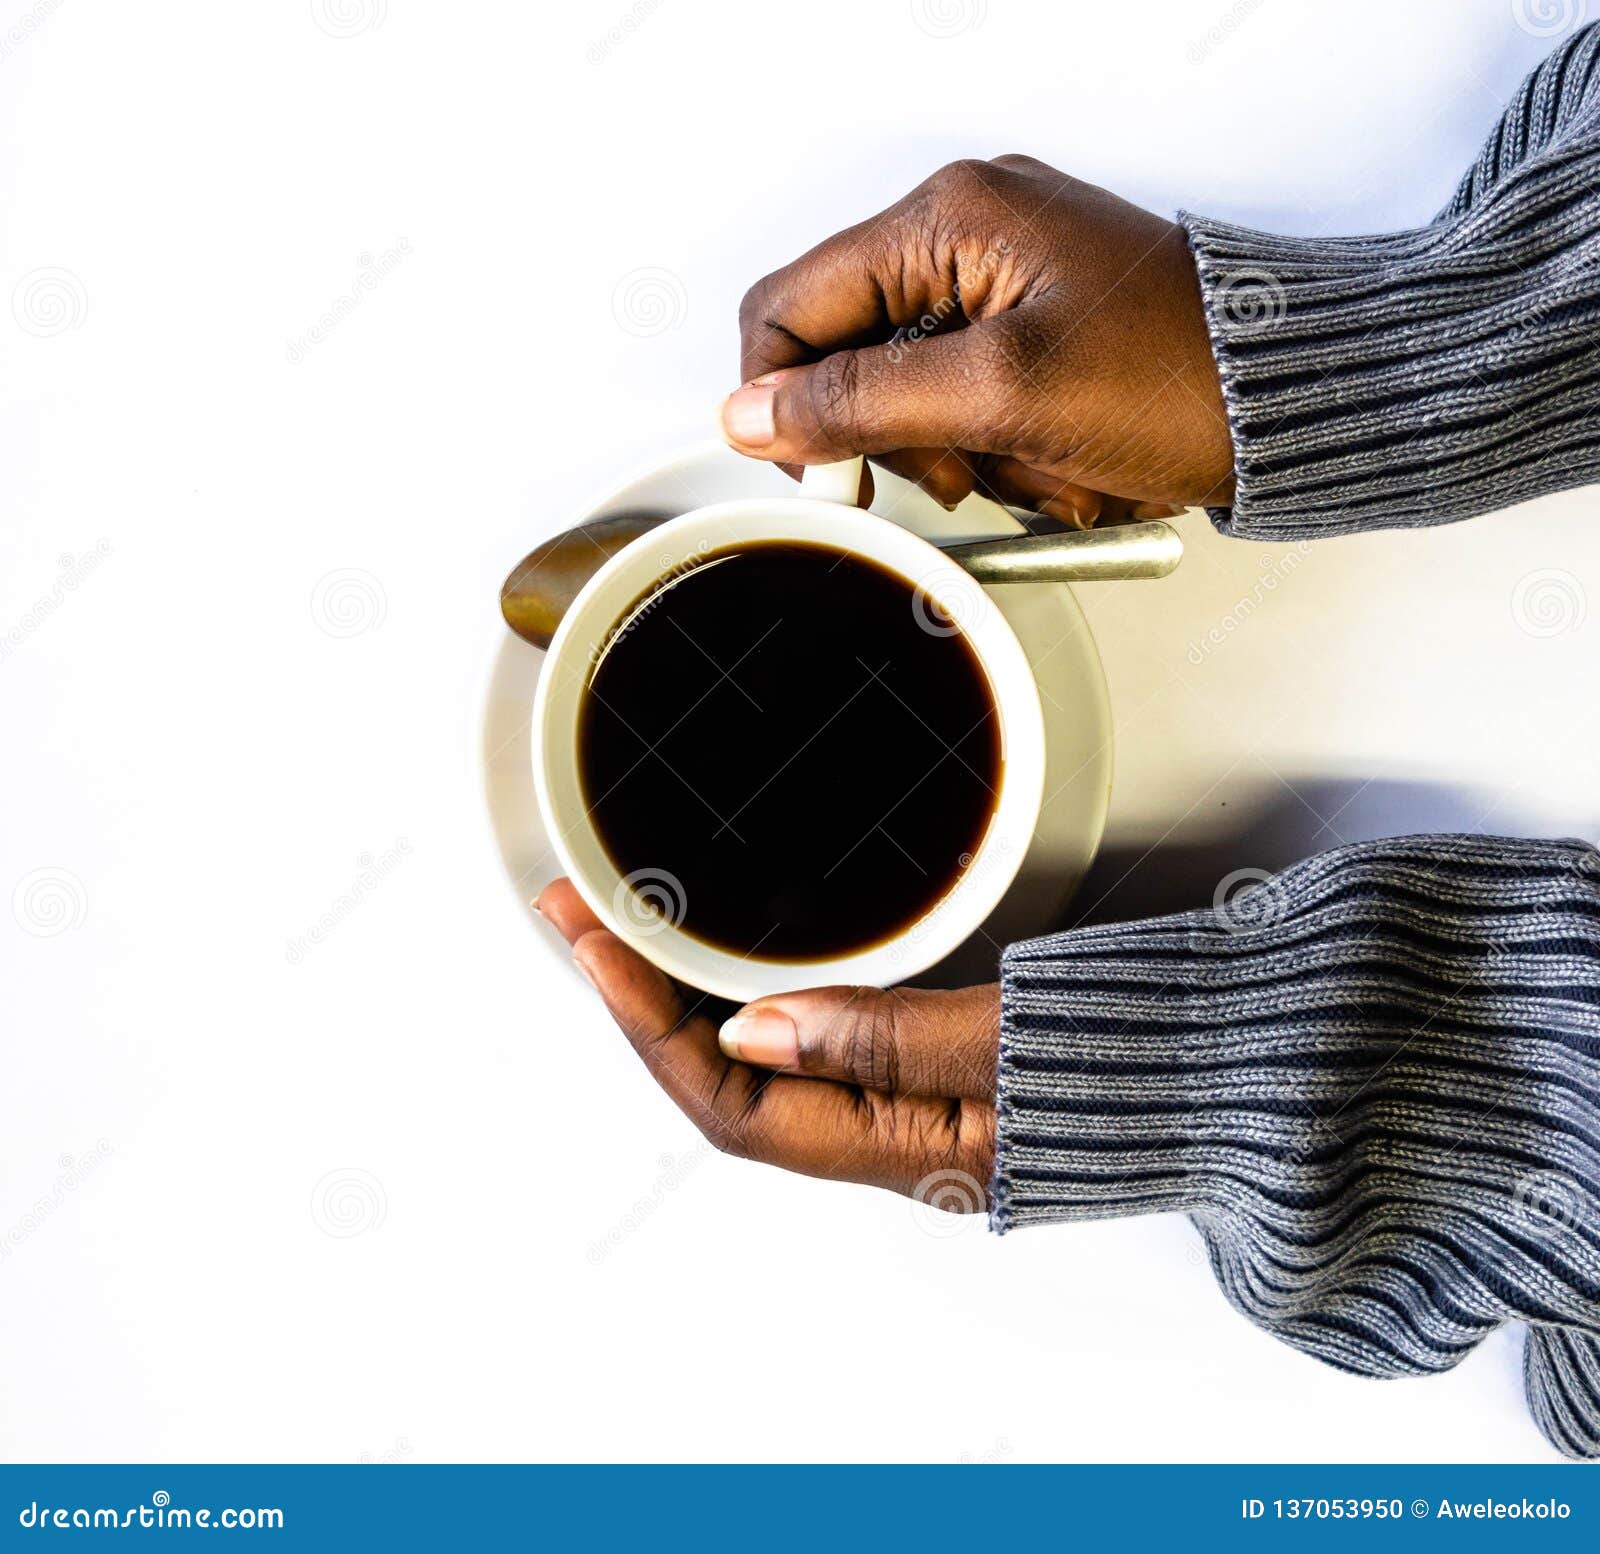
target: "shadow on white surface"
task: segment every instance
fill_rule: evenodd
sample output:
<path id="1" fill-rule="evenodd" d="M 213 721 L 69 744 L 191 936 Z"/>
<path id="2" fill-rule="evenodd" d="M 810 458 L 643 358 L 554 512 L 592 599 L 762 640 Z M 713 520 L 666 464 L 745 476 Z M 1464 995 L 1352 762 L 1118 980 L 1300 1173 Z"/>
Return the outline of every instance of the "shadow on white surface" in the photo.
<path id="1" fill-rule="evenodd" d="M 1151 837 L 1149 845 L 1123 842 L 1104 847 L 1080 890 L 1064 927 L 1129 920 L 1212 906 L 1228 877 L 1246 869 L 1274 873 L 1293 863 L 1347 843 L 1411 834 L 1460 832 L 1551 838 L 1575 833 L 1550 826 L 1531 809 L 1519 809 L 1496 794 L 1470 785 L 1317 776 L 1290 779 L 1255 797 L 1234 798 L 1226 822 L 1209 824 L 1203 837 Z M 1580 834 L 1592 842 L 1600 825 L 1599 816 Z"/>

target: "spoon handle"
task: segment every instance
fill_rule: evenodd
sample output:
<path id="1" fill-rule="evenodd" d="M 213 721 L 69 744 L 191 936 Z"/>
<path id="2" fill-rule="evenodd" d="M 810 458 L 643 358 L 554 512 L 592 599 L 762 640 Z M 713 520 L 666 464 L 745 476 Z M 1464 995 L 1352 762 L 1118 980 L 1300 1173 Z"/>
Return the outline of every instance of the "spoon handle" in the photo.
<path id="1" fill-rule="evenodd" d="M 1175 528 L 1160 520 L 1085 531 L 982 541 L 941 548 L 977 580 L 987 584 L 1035 582 L 1084 582 L 1160 578 L 1172 572 L 1182 559 L 1183 544 Z"/>

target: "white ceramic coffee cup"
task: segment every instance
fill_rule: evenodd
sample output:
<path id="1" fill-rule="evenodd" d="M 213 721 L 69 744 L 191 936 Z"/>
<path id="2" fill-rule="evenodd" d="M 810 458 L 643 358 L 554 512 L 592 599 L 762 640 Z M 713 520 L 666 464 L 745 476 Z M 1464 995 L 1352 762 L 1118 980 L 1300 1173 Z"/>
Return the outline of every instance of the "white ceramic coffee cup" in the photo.
<path id="1" fill-rule="evenodd" d="M 800 987 L 835 984 L 891 985 L 936 964 L 978 929 L 1001 900 L 1023 860 L 1040 812 L 1045 768 L 1044 723 L 1035 675 L 1012 629 L 979 584 L 934 546 L 898 524 L 853 506 L 862 460 L 807 468 L 798 497 L 725 502 L 691 511 L 636 539 L 601 566 L 568 608 L 551 642 L 534 699 L 532 721 L 533 772 L 539 805 L 554 850 L 577 890 L 599 919 L 667 973 L 693 986 L 738 1002 Z M 626 879 L 610 859 L 589 817 L 578 767 L 578 717 L 590 675 L 612 634 L 637 602 L 711 553 L 737 544 L 772 541 L 816 542 L 864 557 L 903 577 L 914 589 L 913 606 L 926 630 L 964 633 L 987 677 L 1000 721 L 1003 763 L 997 802 L 984 838 L 944 897 L 895 936 L 838 956 L 800 961 L 742 955 L 699 940 L 681 926 L 686 907 L 681 884 L 665 871 L 643 870 Z"/>

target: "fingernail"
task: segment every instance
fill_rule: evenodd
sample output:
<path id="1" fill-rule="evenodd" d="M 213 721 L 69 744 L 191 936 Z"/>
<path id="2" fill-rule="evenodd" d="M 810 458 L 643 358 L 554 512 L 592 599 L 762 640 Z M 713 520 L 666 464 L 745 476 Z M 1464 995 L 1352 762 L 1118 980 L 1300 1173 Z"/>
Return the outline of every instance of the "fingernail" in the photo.
<path id="1" fill-rule="evenodd" d="M 774 416 L 775 386 L 758 382 L 742 387 L 727 398 L 722 409 L 722 422 L 725 435 L 729 441 L 739 446 L 755 448 L 768 446 L 775 438 L 775 421 Z"/>
<path id="2" fill-rule="evenodd" d="M 582 960 L 574 957 L 573 962 L 574 966 L 595 991 L 600 992 L 599 985 L 593 972 Z"/>
<path id="3" fill-rule="evenodd" d="M 798 1035 L 794 1020 L 777 1010 L 744 1010 L 731 1018 L 719 1029 L 719 1044 L 727 1057 L 761 1066 L 778 1069 L 796 1066 L 798 1056 Z"/>
<path id="4" fill-rule="evenodd" d="M 1052 500 L 1040 504 L 1038 510 L 1068 526 L 1080 530 L 1087 530 L 1094 527 L 1095 515 L 1086 513 L 1073 503 Z"/>

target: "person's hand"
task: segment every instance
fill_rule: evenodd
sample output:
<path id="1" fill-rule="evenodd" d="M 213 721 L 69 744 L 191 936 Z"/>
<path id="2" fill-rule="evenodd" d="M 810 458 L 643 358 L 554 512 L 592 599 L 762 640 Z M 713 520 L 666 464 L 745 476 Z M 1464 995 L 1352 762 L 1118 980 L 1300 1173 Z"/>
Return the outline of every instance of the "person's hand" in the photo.
<path id="1" fill-rule="evenodd" d="M 535 905 L 572 946 L 576 966 L 593 985 L 656 1081 L 713 1145 L 725 1152 L 814 1176 L 886 1187 L 958 1211 L 983 1209 L 994 1154 L 999 995 L 996 985 L 944 993 L 835 987 L 759 999 L 719 1029 L 705 1002 L 686 998 L 667 976 L 600 924 L 569 881 L 560 878 L 541 893 Z"/>
<path id="2" fill-rule="evenodd" d="M 736 450 L 790 468 L 867 453 L 951 506 L 974 489 L 1074 525 L 1167 515 L 1185 506 L 1231 502 L 1233 453 L 1196 272 L 1183 232 L 1175 224 L 1027 157 L 952 163 L 881 215 L 836 235 L 750 289 L 741 307 L 741 387 L 723 404 L 723 434 Z"/>

